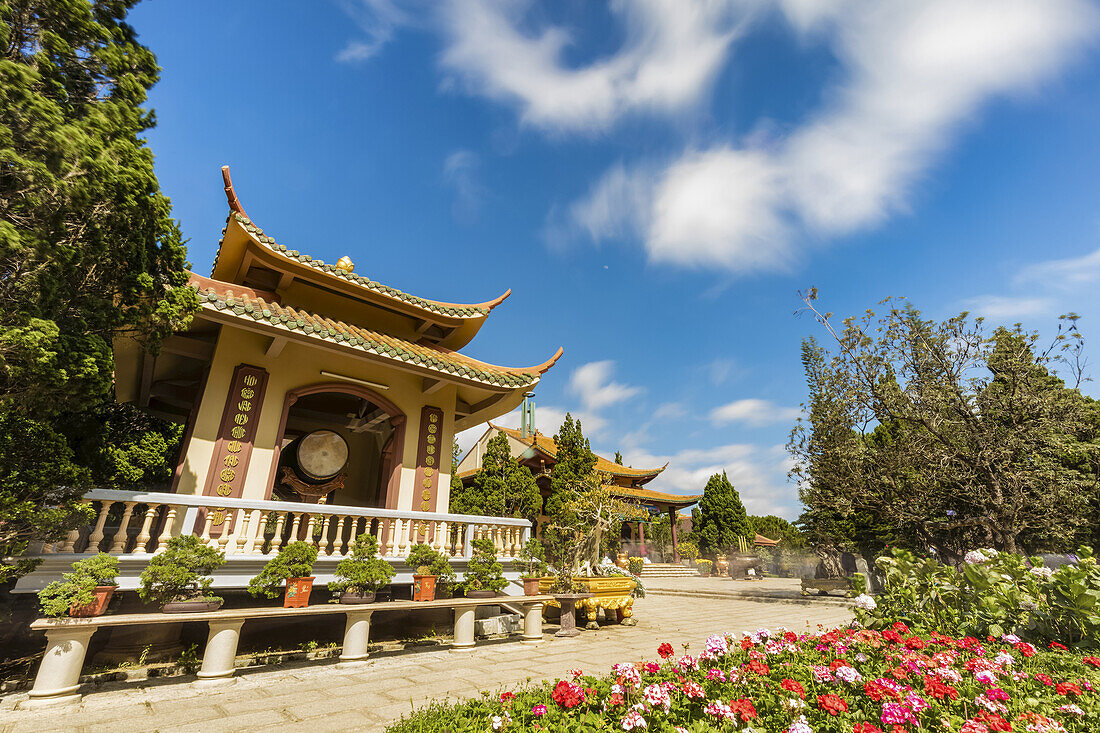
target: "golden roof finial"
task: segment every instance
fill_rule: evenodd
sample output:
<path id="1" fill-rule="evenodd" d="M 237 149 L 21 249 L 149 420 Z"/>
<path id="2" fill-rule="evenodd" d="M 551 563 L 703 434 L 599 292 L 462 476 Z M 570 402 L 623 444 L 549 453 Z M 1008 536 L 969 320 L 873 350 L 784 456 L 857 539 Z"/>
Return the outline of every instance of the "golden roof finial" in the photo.
<path id="1" fill-rule="evenodd" d="M 354 264 L 352 260 L 347 256 L 343 256 L 338 260 L 336 264 L 337 268 L 342 269 L 349 273 L 354 271 Z"/>

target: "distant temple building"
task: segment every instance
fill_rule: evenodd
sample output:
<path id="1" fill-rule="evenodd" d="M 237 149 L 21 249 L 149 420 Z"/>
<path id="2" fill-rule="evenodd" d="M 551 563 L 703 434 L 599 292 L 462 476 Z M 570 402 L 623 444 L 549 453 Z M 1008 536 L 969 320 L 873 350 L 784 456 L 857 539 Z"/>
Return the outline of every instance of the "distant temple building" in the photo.
<path id="1" fill-rule="evenodd" d="M 551 470 L 557 461 L 557 447 L 553 437 L 542 434 L 534 428 L 533 410 L 527 409 L 525 405 L 522 427 L 518 430 L 489 423 L 489 427 L 463 458 L 458 467 L 457 475 L 464 485 L 471 484 L 482 463 L 488 442 L 498 434 L 507 436 L 511 454 L 531 471 L 544 498 L 549 495 Z M 625 466 L 597 455 L 595 470 L 603 476 L 605 484 L 620 498 L 659 513 L 667 513 L 670 519 L 674 559 L 679 563 L 677 511 L 699 501 L 703 495 L 676 495 L 645 489 L 644 485 L 656 478 L 667 466 L 640 469 Z M 645 537 L 645 522 L 623 523 L 623 545 L 643 556 L 648 555 Z M 540 526 L 547 518 L 539 517 Z"/>

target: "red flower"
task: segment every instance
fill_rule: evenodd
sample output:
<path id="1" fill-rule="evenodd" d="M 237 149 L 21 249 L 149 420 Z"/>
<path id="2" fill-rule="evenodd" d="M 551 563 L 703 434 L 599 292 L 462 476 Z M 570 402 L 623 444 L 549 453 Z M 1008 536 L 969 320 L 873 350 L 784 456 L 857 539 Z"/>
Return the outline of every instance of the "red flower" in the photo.
<path id="1" fill-rule="evenodd" d="M 511 692 L 503 692 L 500 696 L 500 702 L 504 703 L 511 700 L 515 698 L 515 694 Z"/>
<path id="2" fill-rule="evenodd" d="M 889 674 L 899 680 L 907 679 L 909 675 L 909 671 L 900 667 L 896 667 L 888 670 Z"/>
<path id="3" fill-rule="evenodd" d="M 749 637 L 745 635 L 742 639 L 740 643 L 742 650 L 746 650 L 750 649 L 753 645 L 753 643 Z"/>
<path id="4" fill-rule="evenodd" d="M 613 706 L 623 705 L 625 702 L 623 695 L 619 693 L 612 693 L 608 700 L 608 705 Z"/>
<path id="5" fill-rule="evenodd" d="M 1057 693 L 1063 695 L 1068 696 L 1070 695 L 1079 696 L 1083 694 L 1083 692 L 1077 684 L 1073 683 L 1058 683 L 1055 687 Z"/>
<path id="6" fill-rule="evenodd" d="M 739 715 L 743 722 L 747 722 L 758 715 L 750 699 L 739 699 L 737 700 L 731 700 L 730 705 L 731 710 L 734 714 Z"/>
<path id="7" fill-rule="evenodd" d="M 1023 656 L 1028 658 L 1033 657 L 1036 653 L 1036 648 L 1031 644 L 1024 642 L 1015 643 L 1015 649 L 1020 652 Z"/>
<path id="8" fill-rule="evenodd" d="M 892 629 L 887 629 L 882 632 L 882 637 L 888 641 L 895 643 L 901 643 L 902 637 L 896 630 Z"/>
<path id="9" fill-rule="evenodd" d="M 817 697 L 818 704 L 821 709 L 825 710 L 835 717 L 839 713 L 848 711 L 848 705 L 844 699 L 834 694 L 824 694 Z"/>
<path id="10" fill-rule="evenodd" d="M 829 667 L 831 671 L 835 671 L 841 667 L 851 666 L 848 662 L 842 659 L 835 659 L 830 663 Z"/>
<path id="11" fill-rule="evenodd" d="M 570 709 L 579 705 L 584 701 L 584 694 L 580 687 L 566 680 L 563 680 L 558 682 L 551 695 L 553 701 L 563 708 Z"/>
<path id="12" fill-rule="evenodd" d="M 924 679 L 924 688 L 926 693 L 939 700 L 942 700 L 947 697 L 953 700 L 957 699 L 959 691 L 937 679 L 926 676 Z"/>
<path id="13" fill-rule="evenodd" d="M 797 641 L 797 635 L 790 631 L 788 631 L 783 634 L 782 640 L 786 642 L 791 643 Z"/>
<path id="14" fill-rule="evenodd" d="M 905 642 L 905 646 L 910 649 L 915 650 L 919 650 L 923 649 L 926 645 L 924 641 L 918 637 L 909 637 Z"/>
<path id="15" fill-rule="evenodd" d="M 853 727 L 853 733 L 883 733 L 882 729 L 871 723 L 865 722 L 863 723 L 856 723 Z"/>
<path id="16" fill-rule="evenodd" d="M 1094 666 L 1100 668 L 1100 657 L 1092 656 L 1085 656 L 1082 660 L 1084 664 Z"/>
<path id="17" fill-rule="evenodd" d="M 769 674 L 769 666 L 758 660 L 752 660 L 747 667 L 753 672 L 762 676 Z"/>
<path id="18" fill-rule="evenodd" d="M 674 648 L 670 643 L 666 642 L 661 644 L 658 648 L 658 653 L 662 658 L 667 659 L 674 655 Z"/>
<path id="19" fill-rule="evenodd" d="M 981 723 L 985 725 L 989 731 L 993 731 L 999 733 L 1011 733 L 1013 729 L 1010 723 L 1004 718 L 998 714 L 983 711 L 974 716 L 973 720 Z"/>
<path id="20" fill-rule="evenodd" d="M 1043 684 L 1049 687 L 1049 686 L 1053 685 L 1053 681 L 1051 677 L 1043 673 L 1038 673 L 1034 675 L 1034 678 Z"/>
<path id="21" fill-rule="evenodd" d="M 1049 643 L 1049 648 L 1053 650 L 1064 651 L 1068 651 L 1068 648 L 1064 645 L 1053 641 Z"/>
<path id="22" fill-rule="evenodd" d="M 904 623 L 899 621 L 892 624 L 892 629 L 900 634 L 908 634 L 910 630 L 908 626 Z"/>
<path id="23" fill-rule="evenodd" d="M 781 688 L 785 690 L 796 694 L 803 699 L 805 698 L 805 688 L 797 681 L 792 679 L 786 678 L 781 681 Z"/>

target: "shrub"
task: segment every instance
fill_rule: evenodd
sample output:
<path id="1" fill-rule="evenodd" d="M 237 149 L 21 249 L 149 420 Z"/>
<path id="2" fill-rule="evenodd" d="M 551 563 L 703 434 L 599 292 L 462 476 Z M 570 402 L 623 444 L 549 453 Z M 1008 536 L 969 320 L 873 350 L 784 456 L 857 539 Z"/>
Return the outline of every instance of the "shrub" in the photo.
<path id="1" fill-rule="evenodd" d="M 714 562 L 705 559 L 701 559 L 696 561 L 696 566 L 700 574 L 708 574 L 712 572 Z"/>
<path id="2" fill-rule="evenodd" d="M 640 576 L 645 564 L 642 557 L 630 557 L 628 560 L 628 569 L 633 575 Z"/>
<path id="3" fill-rule="evenodd" d="M 681 558 L 691 561 L 698 559 L 699 555 L 699 550 L 697 545 L 691 541 L 685 541 L 678 544 L 678 551 Z"/>
<path id="4" fill-rule="evenodd" d="M 250 580 L 247 591 L 254 596 L 263 596 L 269 598 L 277 597 L 279 588 L 286 579 L 308 577 L 317 558 L 317 549 L 303 541 L 296 541 L 283 546 L 275 557 L 266 564 L 259 574 Z"/>
<path id="5" fill-rule="evenodd" d="M 472 541 L 473 552 L 468 564 L 462 585 L 464 594 L 474 590 L 499 591 L 506 587 L 508 582 L 503 575 L 503 567 L 496 556 L 496 548 L 492 540 L 485 538 Z"/>
<path id="6" fill-rule="evenodd" d="M 138 593 L 142 600 L 160 605 L 177 600 L 221 600 L 208 592 L 213 580 L 208 576 L 226 563 L 224 554 L 204 544 L 201 539 L 192 534 L 169 539 L 166 550 L 155 555 L 141 575 Z"/>
<path id="7" fill-rule="evenodd" d="M 1075 646 L 1100 647 L 1100 571 L 1089 547 L 1079 549 L 1077 565 L 1064 565 L 1054 571 L 1045 568 L 1038 557 L 1027 559 L 1020 556 L 988 550 L 971 551 L 960 570 L 929 558 L 918 558 L 911 552 L 899 550 L 878 559 L 877 564 L 884 576 L 883 588 L 872 608 L 857 609 L 856 614 L 860 622 L 871 628 L 885 628 L 899 621 L 921 630 L 983 638 L 1011 634 L 1036 642 L 1057 641 Z"/>
<path id="8" fill-rule="evenodd" d="M 410 550 L 409 556 L 404 560 L 407 566 L 414 569 L 417 574 L 436 576 L 436 598 L 446 598 L 451 596 L 455 584 L 456 576 L 448 559 L 443 555 L 426 544 L 416 544 Z"/>
<path id="9" fill-rule="evenodd" d="M 80 606 L 92 603 L 95 599 L 94 591 L 97 586 L 117 586 L 116 579 L 118 571 L 118 559 L 106 553 L 99 554 L 73 563 L 71 573 L 64 573 L 61 581 L 53 581 L 37 593 L 43 614 L 48 616 L 59 617 L 66 615 L 72 606 Z"/>
<path id="10" fill-rule="evenodd" d="M 513 564 L 515 570 L 524 578 L 539 578 L 545 576 L 548 571 L 548 566 L 545 560 L 545 551 L 540 541 L 530 537 L 520 550 L 518 558 Z"/>
<path id="11" fill-rule="evenodd" d="M 377 539 L 369 533 L 363 533 L 356 538 L 351 546 L 349 555 L 336 564 L 335 574 L 338 579 L 327 584 L 330 590 L 340 592 L 355 592 L 364 593 L 373 592 L 390 582 L 395 572 L 389 563 L 379 557 Z"/>

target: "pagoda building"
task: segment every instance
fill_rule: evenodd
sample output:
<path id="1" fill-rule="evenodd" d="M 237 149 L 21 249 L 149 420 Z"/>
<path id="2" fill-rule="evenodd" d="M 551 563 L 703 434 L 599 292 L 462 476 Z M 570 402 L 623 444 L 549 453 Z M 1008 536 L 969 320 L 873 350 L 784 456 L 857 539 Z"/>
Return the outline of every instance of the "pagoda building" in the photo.
<path id="1" fill-rule="evenodd" d="M 453 434 L 511 411 L 563 353 L 536 366 L 515 368 L 492 365 L 460 353 L 511 291 L 481 304 L 455 304 L 419 298 L 358 274 L 348 256 L 331 265 L 278 242 L 248 217 L 234 189 L 227 166 L 222 169 L 229 214 L 210 276 L 190 276 L 201 307 L 187 329 L 169 337 L 155 355 L 127 336 L 115 339 L 116 398 L 186 426 L 181 455 L 170 489 L 173 493 L 246 500 L 284 499 L 415 512 L 447 512 Z M 213 533 L 227 519 L 224 512 L 214 512 Z"/>
<path id="2" fill-rule="evenodd" d="M 506 436 L 512 456 L 531 471 L 544 499 L 549 495 L 551 470 L 557 462 L 557 446 L 553 437 L 545 435 L 535 429 L 533 411 L 525 403 L 521 429 L 514 429 L 490 423 L 485 432 L 459 463 L 457 475 L 464 485 L 471 484 L 480 467 L 489 441 L 500 433 Z M 699 502 L 703 495 L 683 495 L 660 492 L 644 488 L 646 484 L 659 476 L 669 464 L 655 468 L 635 468 L 622 465 L 595 453 L 596 459 L 595 469 L 616 496 L 649 510 L 651 514 L 667 513 L 670 519 L 674 559 L 679 563 L 678 544 L 678 511 Z M 623 541 L 642 556 L 648 555 L 645 537 L 645 521 L 623 523 Z M 538 519 L 540 527 L 548 518 L 543 516 Z"/>

